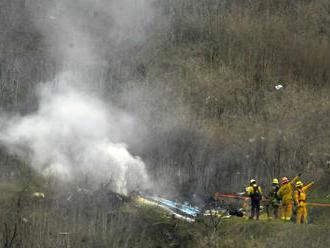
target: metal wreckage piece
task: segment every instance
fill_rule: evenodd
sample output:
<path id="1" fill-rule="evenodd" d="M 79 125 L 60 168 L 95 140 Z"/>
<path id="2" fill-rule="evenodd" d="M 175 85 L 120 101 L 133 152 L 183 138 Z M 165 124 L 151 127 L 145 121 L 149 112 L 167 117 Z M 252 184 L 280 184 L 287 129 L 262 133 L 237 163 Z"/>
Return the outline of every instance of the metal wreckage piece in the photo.
<path id="1" fill-rule="evenodd" d="M 198 218 L 204 216 L 209 216 L 221 218 L 229 218 L 233 216 L 243 217 L 244 213 L 242 208 L 240 208 L 229 206 L 221 206 L 208 202 L 207 202 L 201 207 L 197 207 L 193 206 L 188 202 L 181 203 L 177 201 L 174 201 L 157 196 L 149 195 L 141 193 L 137 193 L 135 197 L 136 202 L 143 205 L 150 205 L 159 207 L 163 209 L 169 213 L 173 215 L 173 217 L 184 220 L 190 222 L 194 222 Z"/>

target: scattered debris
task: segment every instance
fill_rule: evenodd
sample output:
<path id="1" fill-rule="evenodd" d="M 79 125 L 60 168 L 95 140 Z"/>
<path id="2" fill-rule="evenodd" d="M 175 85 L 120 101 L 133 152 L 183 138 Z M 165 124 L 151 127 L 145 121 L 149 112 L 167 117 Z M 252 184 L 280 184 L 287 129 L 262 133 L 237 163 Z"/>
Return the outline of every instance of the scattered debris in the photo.
<path id="1" fill-rule="evenodd" d="M 221 209 L 219 210 L 213 209 L 209 210 L 206 210 L 203 215 L 206 216 L 213 216 L 221 218 L 230 218 L 231 216 L 228 212 L 227 210 Z"/>
<path id="2" fill-rule="evenodd" d="M 281 84 L 279 84 L 275 86 L 276 91 L 277 90 L 281 90 L 284 86 Z"/>
<path id="3" fill-rule="evenodd" d="M 150 196 L 146 198 L 148 198 L 153 201 L 157 202 L 158 204 L 170 209 L 171 210 L 178 214 L 186 217 L 190 217 L 194 218 L 195 217 L 200 213 L 200 209 L 195 207 L 190 206 L 186 201 L 184 204 L 162 198 L 155 196 Z"/>
<path id="4" fill-rule="evenodd" d="M 31 195 L 35 198 L 38 199 L 44 199 L 45 198 L 45 194 L 42 192 L 35 192 Z"/>
<path id="5" fill-rule="evenodd" d="M 229 216 L 233 216 L 242 217 L 244 216 L 244 212 L 243 208 L 239 208 L 241 209 L 230 209 L 229 212 Z"/>
<path id="6" fill-rule="evenodd" d="M 72 197 L 72 193 L 70 191 L 68 194 L 67 201 L 71 201 Z"/>
<path id="7" fill-rule="evenodd" d="M 212 216 L 220 218 L 229 218 L 232 216 L 236 216 L 241 217 L 245 214 L 242 208 L 238 208 L 232 205 L 224 206 L 223 207 L 215 203 L 218 201 L 211 197 L 213 200 L 209 200 L 203 204 L 205 205 L 201 208 L 192 206 L 187 202 L 183 203 L 183 204 L 176 201 L 173 201 L 155 196 L 151 196 L 143 194 L 135 196 L 135 201 L 142 205 L 147 205 L 159 207 L 165 210 L 170 213 L 173 217 L 177 218 L 182 219 L 189 222 L 194 222 L 198 218 L 202 216 Z"/>

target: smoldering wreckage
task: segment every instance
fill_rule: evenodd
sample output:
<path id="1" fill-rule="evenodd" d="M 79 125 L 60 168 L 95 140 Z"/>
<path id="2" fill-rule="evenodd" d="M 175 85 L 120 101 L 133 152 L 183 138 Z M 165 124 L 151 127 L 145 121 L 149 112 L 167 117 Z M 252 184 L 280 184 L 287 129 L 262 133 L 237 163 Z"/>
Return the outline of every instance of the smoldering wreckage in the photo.
<path id="1" fill-rule="evenodd" d="M 133 204 L 137 207 L 152 207 L 161 209 L 169 215 L 169 216 L 189 222 L 194 222 L 203 216 L 210 216 L 220 218 L 229 218 L 232 216 L 243 217 L 246 215 L 245 202 L 248 198 L 237 195 L 239 194 L 231 195 L 223 194 L 219 193 L 215 193 L 214 196 L 202 199 L 202 197 L 193 194 L 189 200 L 182 201 L 178 200 L 169 199 L 150 193 L 138 191 L 134 191 L 127 195 L 122 194 L 106 189 L 101 189 L 96 191 L 92 191 L 88 189 L 78 187 L 76 190 L 67 192 L 55 201 L 62 201 L 58 204 L 66 204 L 62 202 L 66 202 L 69 203 L 80 197 L 87 198 L 97 203 L 100 199 L 104 203 L 111 209 L 117 209 L 128 203 Z M 31 197 L 37 201 L 43 201 L 47 200 L 47 195 L 43 192 L 34 192 Z"/>
<path id="2" fill-rule="evenodd" d="M 134 126 L 123 129 L 118 127 L 128 125 L 125 116 L 119 115 L 115 118 L 106 111 L 109 107 L 100 100 L 85 94 L 80 88 L 76 89 L 73 85 L 87 74 L 78 69 L 78 73 L 71 73 L 69 65 L 68 72 L 62 73 L 50 85 L 71 85 L 54 93 L 52 86 L 48 86 L 40 92 L 40 110 L 26 118 L 14 119 L 6 124 L 10 129 L 3 131 L 4 136 L 0 138 L 13 152 L 22 155 L 22 145 L 31 150 L 39 163 L 33 163 L 33 169 L 38 172 L 42 171 L 45 164 L 52 163 L 48 171 L 54 171 L 60 174 L 69 175 L 72 170 L 75 178 L 77 169 L 73 166 L 79 161 L 83 171 L 87 171 L 98 179 L 108 174 L 109 170 L 118 172 L 117 178 L 121 179 L 134 168 L 143 177 L 145 170 L 143 163 L 138 159 L 128 153 L 126 147 L 116 141 L 126 140 L 122 137 L 113 137 L 108 133 L 116 133 L 127 134 L 130 128 L 134 130 Z M 125 180 L 119 180 L 118 185 L 111 190 L 105 187 L 96 190 L 80 187 L 56 195 L 46 192 L 34 192 L 31 196 L 37 204 L 44 202 L 53 201 L 59 206 L 74 205 L 79 205 L 81 200 L 95 203 L 105 208 L 111 216 L 113 209 L 118 209 L 127 204 L 133 205 L 139 208 L 154 208 L 163 210 L 168 216 L 192 223 L 198 221 L 202 218 L 245 218 L 250 216 L 250 197 L 245 193 L 234 193 L 228 194 L 217 192 L 207 197 L 194 194 L 185 198 L 180 197 L 176 198 L 144 191 L 138 191 L 127 194 L 121 192 L 125 184 Z M 69 1 L 60 0 L 58 7 L 64 6 L 64 18 L 59 18 L 49 12 L 50 27 L 38 21 L 36 22 L 50 40 L 54 40 L 53 45 L 57 53 L 62 55 L 58 62 L 68 64 L 72 63 L 79 68 L 82 61 L 95 62 L 103 59 L 95 55 L 89 47 L 98 47 L 99 43 L 93 40 L 94 30 L 103 30 L 91 27 L 85 35 L 76 24 L 82 22 L 87 30 L 90 24 L 86 22 L 86 16 L 77 13 L 77 5 L 68 6 Z M 117 30 L 127 29 L 130 36 L 137 40 L 136 36 L 143 36 L 139 30 L 131 34 L 131 24 L 129 20 L 123 27 L 119 25 Z M 142 4 L 143 15 L 138 12 L 133 22 L 135 28 L 140 23 L 149 23 L 143 17 L 147 16 Z M 260 207 L 261 219 L 265 217 L 267 212 L 266 205 L 262 202 Z M 286 84 L 276 84 L 275 90 L 280 91 L 285 89 Z M 30 222 L 30 216 L 24 216 L 21 221 Z M 55 22 L 59 32 L 55 32 L 51 27 Z M 98 164 L 98 174 L 90 165 Z M 98 23 L 97 27 L 110 26 L 108 23 L 102 24 Z M 20 140 L 25 140 L 26 144 L 15 143 Z M 115 20 L 120 23 L 117 19 L 121 18 L 120 14 L 115 16 Z M 248 141 L 253 144 L 256 140 L 252 138 Z M 71 40 L 68 49 L 66 40 Z M 127 169 L 126 164 L 135 165 Z M 128 11 L 127 16 L 131 16 L 133 12 Z M 97 81 L 91 74 L 91 81 Z M 66 151 L 72 151 L 69 157 Z M 123 157 L 127 163 L 122 164 Z M 60 235 L 66 235 L 66 232 L 61 232 Z M 109 169 L 109 161 L 113 162 Z M 113 142 L 104 141 L 104 137 L 108 140 Z M 313 203 L 322 206 L 327 206 L 317 203 Z M 107 54 L 102 49 L 102 54 Z M 54 10 L 50 6 L 48 10 Z M 78 79 L 74 77 L 79 74 Z M 82 163 L 80 153 L 83 158 Z"/>
<path id="3" fill-rule="evenodd" d="M 110 211 L 118 209 L 128 204 L 140 208 L 152 208 L 162 210 L 168 217 L 192 223 L 198 221 L 202 218 L 228 219 L 233 217 L 254 219 L 254 199 L 250 192 L 255 185 L 261 191 L 261 187 L 257 185 L 255 180 L 252 179 L 249 187 L 243 192 L 230 194 L 226 194 L 219 192 L 215 192 L 212 196 L 204 197 L 196 194 L 192 194 L 188 197 L 184 198 L 170 199 L 154 194 L 149 191 L 133 191 L 126 195 L 115 192 L 105 185 L 94 191 L 89 189 L 77 187 L 76 189 L 65 193 L 63 191 L 61 196 L 54 199 L 59 205 L 74 204 L 80 200 L 83 199 L 96 203 Z M 279 203 L 286 205 L 284 200 L 276 199 L 277 204 L 274 208 L 274 192 L 271 190 L 259 204 L 257 216 L 257 220 L 259 220 L 259 215 L 261 220 L 280 219 L 280 211 L 281 213 L 281 219 L 285 221 L 290 221 L 295 220 L 292 209 L 294 208 L 297 215 L 296 221 L 299 225 L 302 217 L 307 225 L 307 214 L 302 213 L 300 203 L 303 203 L 303 210 L 307 211 L 306 205 L 321 207 L 330 207 L 330 204 L 312 202 L 308 201 L 305 192 L 314 182 L 312 182 L 304 187 L 298 188 L 303 185 L 301 181 L 298 181 L 299 175 L 290 181 L 285 181 L 282 177 L 280 186 L 278 180 L 274 179 L 272 184 L 272 188 L 276 188 L 281 195 L 285 192 L 292 197 L 290 208 L 292 213 L 286 218 L 282 218 L 287 212 L 285 207 Z M 43 192 L 34 192 L 31 197 L 38 201 L 47 201 L 47 195 Z M 286 192 L 288 188 L 292 188 L 292 192 Z M 274 210 L 274 216 L 270 213 L 270 209 Z M 305 199 L 301 200 L 302 196 Z"/>

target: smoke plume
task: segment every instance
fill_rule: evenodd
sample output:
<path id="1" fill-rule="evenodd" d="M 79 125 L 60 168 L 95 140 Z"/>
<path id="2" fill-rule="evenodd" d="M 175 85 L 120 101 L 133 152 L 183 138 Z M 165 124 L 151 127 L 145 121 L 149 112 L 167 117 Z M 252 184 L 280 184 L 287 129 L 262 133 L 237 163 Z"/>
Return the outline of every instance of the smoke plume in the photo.
<path id="1" fill-rule="evenodd" d="M 23 160 L 27 160 L 36 171 L 45 175 L 52 175 L 64 181 L 74 182 L 86 178 L 95 187 L 102 183 L 108 183 L 114 191 L 125 194 L 132 190 L 145 186 L 148 180 L 145 165 L 139 157 L 129 154 L 127 146 L 120 140 L 134 128 L 131 117 L 115 108 L 106 104 L 86 90 L 99 85 L 101 71 L 108 66 L 107 60 L 116 54 L 114 49 L 125 49 L 143 42 L 145 28 L 152 18 L 152 14 L 150 1 L 144 0 L 65 0 L 49 1 L 29 0 L 28 10 L 35 25 L 42 35 L 49 54 L 56 64 L 56 77 L 38 88 L 39 107 L 37 111 L 24 116 L 1 118 L 0 141 L 11 153 L 19 155 Z"/>
<path id="2" fill-rule="evenodd" d="M 99 100 L 73 88 L 63 86 L 59 89 L 53 89 L 46 84 L 38 90 L 40 106 L 38 111 L 23 117 L 17 116 L 2 121 L 2 128 L 0 140 L 11 152 L 18 155 L 28 161 L 36 171 L 48 176 L 55 176 L 65 181 L 78 181 L 82 178 L 86 178 L 95 187 L 102 183 L 109 183 L 114 191 L 125 194 L 132 190 L 145 186 L 147 181 L 147 176 L 144 164 L 139 157 L 132 156 L 128 151 L 126 144 L 113 142 L 120 139 L 122 133 L 128 132 L 132 122 L 129 117 L 109 108 Z M 66 80 L 64 77 L 59 80 Z"/>
<path id="3" fill-rule="evenodd" d="M 115 55 L 116 51 L 126 49 L 143 43 L 145 38 L 146 28 L 151 22 L 153 18 L 152 0 L 67 0 L 45 1 L 41 3 L 37 0 L 32 0 L 33 3 L 30 8 L 36 26 L 44 36 L 50 55 L 55 59 L 58 64 L 71 69 L 85 69 L 87 67 L 97 69 L 97 67 L 106 65 L 108 59 Z M 41 13 L 35 10 L 42 8 Z M 80 73 L 85 72 L 81 70 Z"/>

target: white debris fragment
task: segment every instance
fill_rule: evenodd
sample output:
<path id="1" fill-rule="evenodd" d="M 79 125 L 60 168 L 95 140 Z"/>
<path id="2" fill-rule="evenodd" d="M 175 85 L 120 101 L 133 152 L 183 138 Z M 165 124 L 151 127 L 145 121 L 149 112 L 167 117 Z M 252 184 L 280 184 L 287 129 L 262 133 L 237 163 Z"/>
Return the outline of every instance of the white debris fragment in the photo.
<path id="1" fill-rule="evenodd" d="M 254 143 L 255 142 L 255 138 L 250 138 L 249 141 L 250 143 Z"/>
<path id="2" fill-rule="evenodd" d="M 48 18 L 52 20 L 55 20 L 57 18 L 54 16 L 49 16 Z"/>
<path id="3" fill-rule="evenodd" d="M 38 199 L 44 199 L 45 198 L 45 194 L 42 192 L 35 192 L 31 195 L 35 198 Z"/>
<path id="4" fill-rule="evenodd" d="M 67 201 L 71 201 L 72 197 L 72 193 L 70 192 L 67 198 Z"/>
<path id="5" fill-rule="evenodd" d="M 274 89 L 279 90 L 283 88 L 283 85 L 279 84 L 274 87 L 276 88 Z"/>

